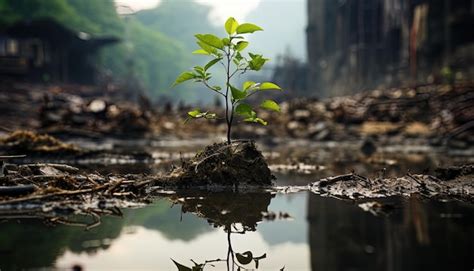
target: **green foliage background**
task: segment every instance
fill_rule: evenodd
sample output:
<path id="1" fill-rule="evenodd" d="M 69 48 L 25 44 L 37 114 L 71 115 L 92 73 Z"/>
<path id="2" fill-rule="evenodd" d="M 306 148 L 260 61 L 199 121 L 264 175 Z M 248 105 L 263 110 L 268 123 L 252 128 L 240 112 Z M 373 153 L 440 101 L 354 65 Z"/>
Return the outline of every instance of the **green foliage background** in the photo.
<path id="1" fill-rule="evenodd" d="M 170 92 L 170 87 L 179 72 L 188 66 L 196 64 L 187 52 L 195 47 L 192 33 L 199 31 L 204 32 L 215 32 L 215 29 L 207 19 L 210 8 L 190 1 L 163 1 L 161 5 L 153 9 L 140 11 L 133 15 L 122 17 L 117 14 L 113 0 L 92 1 L 88 0 L 0 0 L 0 26 L 4 26 L 20 20 L 27 20 L 46 17 L 54 19 L 75 31 L 81 31 L 96 35 L 112 35 L 122 39 L 121 43 L 103 50 L 100 59 L 100 65 L 104 68 L 113 72 L 116 78 L 129 78 L 133 76 L 148 90 L 152 97 L 166 95 L 174 99 L 186 97 L 187 101 L 193 100 L 193 94 L 189 90 L 190 86 L 182 86 L 189 91 L 182 90 Z"/>

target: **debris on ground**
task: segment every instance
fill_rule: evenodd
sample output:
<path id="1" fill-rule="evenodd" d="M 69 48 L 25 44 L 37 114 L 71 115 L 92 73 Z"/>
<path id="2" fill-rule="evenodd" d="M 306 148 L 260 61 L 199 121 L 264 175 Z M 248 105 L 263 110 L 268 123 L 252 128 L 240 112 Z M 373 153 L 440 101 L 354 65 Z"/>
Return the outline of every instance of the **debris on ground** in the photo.
<path id="1" fill-rule="evenodd" d="M 151 123 L 151 112 L 141 110 L 137 105 L 126 103 L 114 103 L 104 98 L 94 98 L 88 100 L 78 96 L 61 94 L 55 95 L 45 95 L 44 101 L 40 109 L 40 129 L 51 133 L 76 134 L 83 135 L 92 134 L 122 136 L 123 135 L 143 135 L 150 131 Z"/>
<path id="2" fill-rule="evenodd" d="M 463 167 L 462 173 L 451 179 L 447 178 L 441 179 L 435 176 L 419 174 L 408 174 L 402 177 L 382 178 L 375 178 L 371 179 L 354 173 L 325 178 L 311 184 L 311 191 L 326 196 L 338 197 L 339 198 L 358 199 L 381 198 L 393 196 L 410 196 L 413 194 L 419 194 L 429 198 L 458 199 L 473 202 L 474 184 L 473 180 L 474 176 L 473 166 Z"/>
<path id="3" fill-rule="evenodd" d="M 413 88 L 398 88 L 368 91 L 348 96 L 330 98 L 322 100 L 307 98 L 294 99 L 280 103 L 282 114 L 261 113 L 261 117 L 273 125 L 262 127 L 244 123 L 235 127 L 233 135 L 239 138 L 261 139 L 284 138 L 295 138 L 319 141 L 362 140 L 370 136 L 378 146 L 388 142 L 402 143 L 407 139 L 419 139 L 423 144 L 440 145 L 447 145 L 454 148 L 466 148 L 474 144 L 474 110 L 473 101 L 474 85 L 470 83 L 453 85 L 426 85 Z M 221 120 L 185 122 L 186 114 L 191 108 L 183 105 L 176 107 L 170 104 L 153 107 L 147 102 L 148 106 L 120 97 L 113 97 L 96 90 L 94 96 L 77 86 L 52 86 L 47 88 L 36 86 L 12 85 L 7 88 L 0 85 L 0 97 L 3 113 L 0 118 L 6 127 L 21 125 L 24 129 L 36 129 L 49 133 L 90 137 L 108 136 L 159 137 L 171 136 L 181 138 L 219 136 L 225 134 L 225 123 Z M 223 115 L 223 108 L 207 108 L 213 112 Z M 25 104 L 29 106 L 15 106 Z"/>
<path id="4" fill-rule="evenodd" d="M 231 144 L 223 143 L 216 143 L 207 147 L 202 151 L 197 153 L 195 157 L 188 161 L 182 161 L 182 166 L 177 168 L 170 174 L 169 178 L 170 182 L 176 183 L 178 185 L 198 185 L 196 186 L 215 185 L 232 186 L 237 187 L 247 185 L 256 185 L 269 186 L 275 178 L 272 174 L 262 154 L 251 140 L 247 142 L 235 142 Z"/>
<path id="5" fill-rule="evenodd" d="M 71 144 L 65 143 L 54 137 L 44 134 L 40 134 L 30 131 L 19 130 L 12 133 L 7 136 L 0 139 L 0 151 L 5 153 L 14 154 L 79 154 L 83 151 L 78 147 Z"/>

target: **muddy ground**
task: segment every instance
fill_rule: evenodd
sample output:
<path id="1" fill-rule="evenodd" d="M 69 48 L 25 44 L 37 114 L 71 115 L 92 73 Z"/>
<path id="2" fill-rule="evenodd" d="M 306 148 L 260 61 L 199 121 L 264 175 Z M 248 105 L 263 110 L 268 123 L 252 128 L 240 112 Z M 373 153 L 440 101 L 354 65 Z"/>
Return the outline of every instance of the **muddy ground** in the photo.
<path id="1" fill-rule="evenodd" d="M 94 222 L 86 227 L 94 226 L 102 214 L 120 214 L 119 207 L 132 207 L 147 203 L 157 196 L 167 196 L 174 202 L 190 191 L 198 189 L 202 191 L 228 190 L 241 193 L 289 193 L 304 190 L 361 204 L 385 197 L 418 195 L 425 198 L 473 202 L 474 124 L 473 85 L 433 85 L 402 89 L 380 90 L 320 101 L 315 99 L 298 99 L 282 103 L 282 114 L 263 115 L 271 124 L 265 127 L 238 123 L 234 137 L 256 139 L 257 145 L 248 140 L 238 141 L 230 146 L 219 143 L 225 130 L 225 123 L 196 121 L 184 124 L 184 116 L 189 107 L 164 105 L 154 107 L 143 97 L 136 102 L 126 101 L 119 95 L 103 94 L 98 88 L 70 86 L 56 86 L 50 87 L 12 84 L 0 86 L 2 133 L 0 148 L 2 171 L 0 178 L 0 216 L 4 218 L 29 215 L 44 218 L 53 223 L 67 223 L 61 215 L 74 213 L 91 216 Z M 299 183 L 284 178 L 280 176 L 298 176 Z M 10 155 L 26 155 L 26 157 L 5 157 Z M 375 203 L 371 208 L 384 209 Z"/>

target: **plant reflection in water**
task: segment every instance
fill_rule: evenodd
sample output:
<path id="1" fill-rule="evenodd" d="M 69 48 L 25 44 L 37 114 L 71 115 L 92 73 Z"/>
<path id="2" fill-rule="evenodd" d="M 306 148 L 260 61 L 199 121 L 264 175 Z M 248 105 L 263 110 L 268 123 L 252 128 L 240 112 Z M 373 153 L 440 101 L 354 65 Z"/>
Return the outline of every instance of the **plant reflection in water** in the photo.
<path id="1" fill-rule="evenodd" d="M 264 219 L 264 214 L 268 213 L 268 207 L 274 195 L 270 193 L 249 193 L 209 192 L 201 193 L 191 192 L 183 192 L 169 196 L 172 202 L 181 204 L 183 213 L 191 212 L 206 219 L 213 227 L 222 227 L 227 234 L 228 251 L 225 258 L 219 258 L 198 263 L 191 259 L 194 266 L 189 267 L 178 262 L 172 259 L 179 271 L 199 271 L 203 270 L 208 266 L 214 266 L 214 263 L 225 262 L 228 270 L 251 270 L 259 268 L 259 261 L 266 258 L 266 252 L 259 256 L 249 250 L 241 253 L 235 252 L 231 239 L 231 234 L 244 234 L 249 231 L 255 231 L 258 223 Z M 255 268 L 250 267 L 253 261 Z"/>

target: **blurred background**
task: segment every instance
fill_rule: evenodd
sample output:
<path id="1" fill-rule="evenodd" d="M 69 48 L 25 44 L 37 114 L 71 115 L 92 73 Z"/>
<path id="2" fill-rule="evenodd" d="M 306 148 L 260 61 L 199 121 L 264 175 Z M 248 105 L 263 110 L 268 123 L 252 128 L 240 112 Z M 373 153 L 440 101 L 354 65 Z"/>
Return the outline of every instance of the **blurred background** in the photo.
<path id="1" fill-rule="evenodd" d="M 92 1 L 70 0 L 0 0 L 0 75 L 2 80 L 24 81 L 48 84 L 59 83 L 97 85 L 125 89 L 135 95 L 145 94 L 155 102 L 168 101 L 190 103 L 215 101 L 212 96 L 204 95 L 189 83 L 171 90 L 171 84 L 180 72 L 204 61 L 202 57 L 190 55 L 195 48 L 194 33 L 224 33 L 222 26 L 228 16 L 235 16 L 239 22 L 253 22 L 266 30 L 250 37 L 251 45 L 248 50 L 263 54 L 271 60 L 259 77 L 277 81 L 293 96 L 325 97 L 346 94 L 376 88 L 472 79 L 474 54 L 473 43 L 474 2 L 470 0 L 353 0 L 239 0 L 114 0 Z"/>

